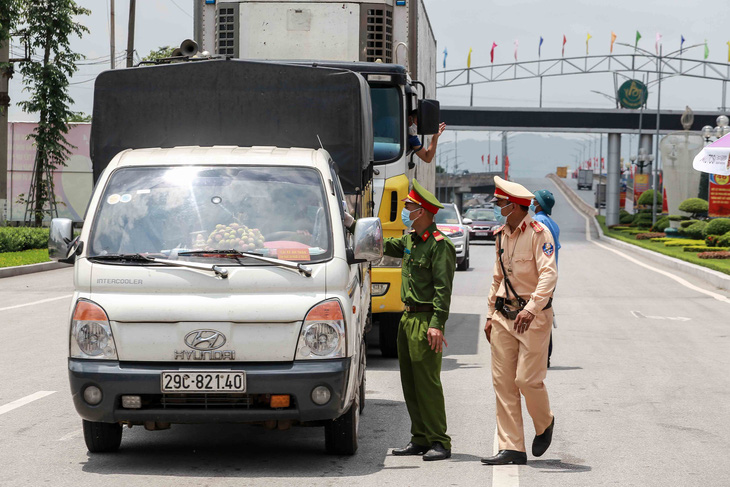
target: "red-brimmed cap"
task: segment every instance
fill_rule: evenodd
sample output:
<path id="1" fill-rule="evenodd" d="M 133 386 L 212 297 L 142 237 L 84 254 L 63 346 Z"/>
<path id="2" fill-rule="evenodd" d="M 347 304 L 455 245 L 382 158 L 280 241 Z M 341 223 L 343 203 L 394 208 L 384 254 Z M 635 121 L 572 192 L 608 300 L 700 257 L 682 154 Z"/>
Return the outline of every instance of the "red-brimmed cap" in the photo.
<path id="1" fill-rule="evenodd" d="M 504 180 L 498 176 L 494 176 L 495 188 L 494 199 L 504 199 L 519 205 L 528 206 L 532 203 L 533 198 L 533 194 L 523 186 L 517 183 Z"/>

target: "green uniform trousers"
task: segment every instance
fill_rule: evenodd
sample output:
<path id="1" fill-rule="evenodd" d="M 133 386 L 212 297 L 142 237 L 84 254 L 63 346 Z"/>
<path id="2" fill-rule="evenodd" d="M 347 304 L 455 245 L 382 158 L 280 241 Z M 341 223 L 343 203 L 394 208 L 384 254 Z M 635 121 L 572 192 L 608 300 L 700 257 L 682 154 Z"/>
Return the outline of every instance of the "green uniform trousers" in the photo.
<path id="1" fill-rule="evenodd" d="M 397 344 L 402 388 L 411 421 L 411 442 L 417 445 L 430 447 L 434 442 L 440 442 L 447 449 L 451 449 L 450 437 L 446 434 L 447 426 L 443 391 L 440 376 L 442 360 L 442 353 L 435 353 L 428 344 L 427 331 L 433 312 L 409 313 L 405 311 L 399 324 Z"/>

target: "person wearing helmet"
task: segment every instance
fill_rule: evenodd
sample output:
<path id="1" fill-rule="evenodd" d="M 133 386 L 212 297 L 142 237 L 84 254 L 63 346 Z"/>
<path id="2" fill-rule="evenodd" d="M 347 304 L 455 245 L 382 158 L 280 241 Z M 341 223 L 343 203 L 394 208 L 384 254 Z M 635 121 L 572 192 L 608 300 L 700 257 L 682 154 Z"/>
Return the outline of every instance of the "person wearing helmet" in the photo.
<path id="1" fill-rule="evenodd" d="M 547 227 L 552 234 L 555 244 L 555 258 L 557 267 L 559 250 L 561 247 L 559 240 L 560 229 L 556 222 L 549 216 L 552 212 L 555 202 L 554 195 L 546 189 L 542 189 L 535 192 L 533 201 L 530 207 L 534 214 L 534 219 Z M 551 331 L 548 353 L 548 369 L 550 366 L 550 360 L 553 348 L 552 332 Z M 553 326 L 555 326 L 555 314 L 553 314 Z"/>

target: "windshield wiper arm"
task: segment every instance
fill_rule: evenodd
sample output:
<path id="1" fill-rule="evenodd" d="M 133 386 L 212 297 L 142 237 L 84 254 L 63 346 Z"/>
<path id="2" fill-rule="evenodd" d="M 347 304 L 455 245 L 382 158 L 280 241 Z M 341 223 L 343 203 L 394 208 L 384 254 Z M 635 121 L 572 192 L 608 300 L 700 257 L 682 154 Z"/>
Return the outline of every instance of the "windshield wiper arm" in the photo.
<path id="1" fill-rule="evenodd" d="M 211 271 L 220 277 L 224 279 L 228 277 L 228 270 L 222 267 L 215 265 L 212 266 L 204 264 L 177 261 L 146 256 L 138 253 L 134 254 L 116 254 L 102 255 L 90 257 L 90 259 L 112 261 L 146 262 L 151 263 L 159 263 L 167 266 L 191 268 L 191 269 Z"/>
<path id="2" fill-rule="evenodd" d="M 283 267 L 297 270 L 303 275 L 310 278 L 312 274 L 312 267 L 299 263 L 293 262 L 267 257 L 255 252 L 243 252 L 233 249 L 231 250 L 201 251 L 189 251 L 179 252 L 178 256 L 211 254 L 225 258 L 234 258 L 237 260 L 241 257 L 249 257 L 253 259 Z"/>

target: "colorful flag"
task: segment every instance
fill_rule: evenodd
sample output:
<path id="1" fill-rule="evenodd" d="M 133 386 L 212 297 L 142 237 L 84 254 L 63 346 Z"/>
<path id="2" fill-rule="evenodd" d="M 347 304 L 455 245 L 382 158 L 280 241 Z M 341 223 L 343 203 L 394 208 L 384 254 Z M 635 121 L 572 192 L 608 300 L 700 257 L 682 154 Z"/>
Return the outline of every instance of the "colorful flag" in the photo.
<path id="1" fill-rule="evenodd" d="M 683 45 L 685 41 L 685 39 L 682 34 L 681 36 L 680 49 L 680 53 L 681 53 L 683 49 Z"/>
<path id="2" fill-rule="evenodd" d="M 482 154 L 481 159 L 483 166 L 485 161 L 484 159 L 484 155 L 483 156 Z"/>
<path id="3" fill-rule="evenodd" d="M 635 48 L 638 46 L 638 43 L 641 38 L 641 35 L 637 29 L 636 33 Z"/>
<path id="4" fill-rule="evenodd" d="M 499 156 L 497 155 L 495 155 L 495 167 L 498 166 L 499 162 L 498 160 Z"/>
<path id="5" fill-rule="evenodd" d="M 515 48 L 514 53 L 514 57 L 515 61 L 517 61 L 517 57 L 519 42 L 518 40 L 515 40 L 514 44 Z"/>
<path id="6" fill-rule="evenodd" d="M 593 37 L 590 34 L 590 33 L 587 34 L 586 43 L 586 55 L 588 55 L 589 51 L 589 40 Z"/>
<path id="7" fill-rule="evenodd" d="M 445 46 L 443 53 L 444 54 L 443 63 L 443 67 L 445 70 L 446 66 L 446 59 L 448 54 L 447 49 Z"/>
<path id="8" fill-rule="evenodd" d="M 492 64 L 494 61 L 494 52 L 496 47 L 498 47 L 498 46 L 494 41 L 491 50 L 490 56 L 491 62 Z"/>
<path id="9" fill-rule="evenodd" d="M 472 48 L 470 48 L 468 55 L 467 63 L 467 67 L 470 68 L 471 66 L 471 60 Z"/>
<path id="10" fill-rule="evenodd" d="M 540 38 L 538 52 L 538 57 L 541 57 L 541 47 L 543 43 L 543 38 L 541 35 Z"/>
<path id="11" fill-rule="evenodd" d="M 562 48 L 562 55 L 560 56 L 564 57 L 564 53 L 565 45 L 567 41 L 565 34 L 563 37 Z"/>
<path id="12" fill-rule="evenodd" d="M 709 55 L 709 49 L 706 38 L 705 40 L 704 47 L 704 58 L 705 60 L 708 59 Z"/>
<path id="13" fill-rule="evenodd" d="M 612 30 L 611 34 L 610 53 L 612 53 L 613 49 L 614 43 L 617 37 L 617 36 Z"/>
<path id="14" fill-rule="evenodd" d="M 659 33 L 656 33 L 655 48 L 656 53 L 658 56 L 659 52 L 659 45 L 661 41 L 662 37 L 663 36 Z"/>

